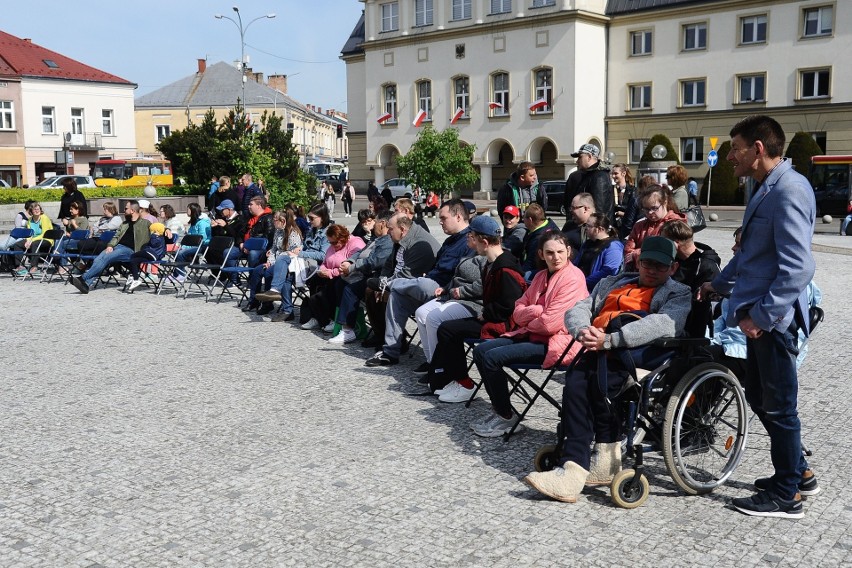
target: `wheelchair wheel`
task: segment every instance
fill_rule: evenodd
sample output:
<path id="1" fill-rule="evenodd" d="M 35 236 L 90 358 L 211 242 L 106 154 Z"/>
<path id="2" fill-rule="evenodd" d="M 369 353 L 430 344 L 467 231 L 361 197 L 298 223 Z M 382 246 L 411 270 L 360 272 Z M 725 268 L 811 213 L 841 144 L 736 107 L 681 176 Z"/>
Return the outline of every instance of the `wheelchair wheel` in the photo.
<path id="1" fill-rule="evenodd" d="M 646 501 L 649 496 L 650 492 L 648 479 L 644 474 L 640 475 L 638 485 L 634 486 L 631 483 L 635 475 L 635 470 L 631 469 L 625 469 L 618 473 L 613 479 L 611 483 L 611 500 L 617 505 L 622 508 L 631 509 L 639 507 Z"/>
<path id="2" fill-rule="evenodd" d="M 541 447 L 536 453 L 533 460 L 534 469 L 538 472 L 551 471 L 558 466 L 558 454 L 556 446 L 552 444 L 548 444 Z"/>
<path id="3" fill-rule="evenodd" d="M 724 484 L 739 464 L 746 445 L 748 428 L 748 415 L 744 392 L 735 376 L 724 366 L 714 363 L 705 363 L 690 370 L 676 385 L 667 404 L 663 430 L 663 454 L 668 471 L 679 487 L 689 494 L 705 494 Z"/>

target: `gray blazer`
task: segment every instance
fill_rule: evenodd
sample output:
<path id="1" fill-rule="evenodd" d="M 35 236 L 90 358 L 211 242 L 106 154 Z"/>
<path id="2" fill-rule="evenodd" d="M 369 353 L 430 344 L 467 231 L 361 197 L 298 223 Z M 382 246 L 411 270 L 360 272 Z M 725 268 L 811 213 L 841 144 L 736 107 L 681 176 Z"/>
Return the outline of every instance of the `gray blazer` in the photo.
<path id="1" fill-rule="evenodd" d="M 807 288 L 815 273 L 815 263 L 810 249 L 816 211 L 814 193 L 807 179 L 792 169 L 792 163 L 785 158 L 770 173 L 752 197 L 744 213 L 741 249 L 712 282 L 714 289 L 723 294 L 731 293 L 728 326 L 738 326 L 737 311 L 746 310 L 759 329 L 785 331 L 795 316 L 804 333 L 808 334 L 808 305 Z"/>

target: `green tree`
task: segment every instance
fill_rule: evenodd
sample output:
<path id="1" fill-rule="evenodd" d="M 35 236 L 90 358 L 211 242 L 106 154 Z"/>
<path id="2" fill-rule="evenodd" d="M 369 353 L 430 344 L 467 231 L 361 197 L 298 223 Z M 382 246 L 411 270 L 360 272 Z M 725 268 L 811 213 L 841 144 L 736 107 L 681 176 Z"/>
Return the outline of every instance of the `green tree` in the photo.
<path id="1" fill-rule="evenodd" d="M 428 125 L 420 131 L 416 140 L 410 148 L 408 154 L 397 156 L 397 169 L 400 176 L 413 181 L 425 190 L 431 190 L 442 195 L 474 184 L 479 179 L 472 164 L 475 148 L 471 145 L 462 145 L 459 141 L 458 131 L 452 127 L 439 132 Z"/>
<path id="2" fill-rule="evenodd" d="M 742 203 L 742 197 L 739 193 L 739 180 L 734 174 L 734 167 L 732 163 L 725 159 L 730 151 L 731 146 L 730 141 L 725 141 L 718 150 L 719 159 L 716 166 L 712 167 L 712 175 L 710 191 L 711 205 L 736 205 Z M 704 179 L 701 190 L 701 196 L 700 200 L 702 204 L 706 204 L 707 187 L 709 174 L 709 170 Z"/>
<path id="3" fill-rule="evenodd" d="M 812 157 L 823 153 L 819 145 L 817 144 L 812 135 L 806 132 L 797 132 L 789 143 L 785 156 L 791 159 L 794 167 L 797 171 L 803 175 L 807 175 Z"/>
<path id="4" fill-rule="evenodd" d="M 649 162 L 660 161 L 653 157 L 651 154 L 652 149 L 657 145 L 662 145 L 666 148 L 667 152 L 666 156 L 661 160 L 680 163 L 678 155 L 667 136 L 663 134 L 655 134 L 650 139 L 645 149 L 640 161 L 643 162 Z"/>

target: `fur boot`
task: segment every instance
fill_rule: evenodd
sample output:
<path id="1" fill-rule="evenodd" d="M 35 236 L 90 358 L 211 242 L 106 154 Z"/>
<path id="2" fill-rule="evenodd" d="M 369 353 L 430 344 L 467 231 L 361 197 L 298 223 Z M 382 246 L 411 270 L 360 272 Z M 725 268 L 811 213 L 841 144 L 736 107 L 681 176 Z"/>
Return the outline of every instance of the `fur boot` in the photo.
<path id="1" fill-rule="evenodd" d="M 583 488 L 589 472 L 573 462 L 568 461 L 563 468 L 556 468 L 550 471 L 530 473 L 523 481 L 541 493 L 556 500 L 568 503 L 575 503 Z"/>
<path id="2" fill-rule="evenodd" d="M 621 442 L 613 443 L 599 443 L 595 444 L 595 454 L 593 454 L 590 469 L 590 473 L 586 481 L 586 485 L 591 486 L 609 485 L 612 481 L 613 477 L 622 470 Z"/>

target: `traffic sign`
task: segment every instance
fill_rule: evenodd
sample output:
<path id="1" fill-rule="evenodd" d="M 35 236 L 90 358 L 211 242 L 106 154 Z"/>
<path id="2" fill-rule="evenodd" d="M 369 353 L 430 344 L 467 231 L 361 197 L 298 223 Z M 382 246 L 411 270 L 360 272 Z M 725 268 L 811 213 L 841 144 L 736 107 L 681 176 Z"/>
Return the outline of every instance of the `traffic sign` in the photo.
<path id="1" fill-rule="evenodd" d="M 707 158 L 707 162 L 708 164 L 711 168 L 715 166 L 718 162 L 718 153 L 714 150 L 712 150 L 708 153 Z"/>
<path id="2" fill-rule="evenodd" d="M 715 151 L 716 149 L 717 144 L 718 140 L 718 137 L 710 137 L 709 140 L 711 145 L 711 149 Z"/>

